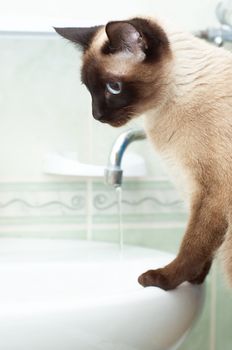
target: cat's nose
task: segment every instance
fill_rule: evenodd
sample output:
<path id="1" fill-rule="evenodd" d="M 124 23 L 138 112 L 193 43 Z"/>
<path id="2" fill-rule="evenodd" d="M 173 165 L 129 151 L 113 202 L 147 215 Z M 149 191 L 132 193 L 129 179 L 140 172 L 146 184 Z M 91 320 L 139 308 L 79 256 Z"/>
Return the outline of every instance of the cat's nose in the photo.
<path id="1" fill-rule="evenodd" d="M 102 115 L 101 111 L 97 110 L 93 110 L 92 112 L 94 119 L 99 120 L 103 118 L 103 113 Z"/>
<path id="2" fill-rule="evenodd" d="M 101 108 L 99 108 L 99 104 L 94 101 L 92 101 L 92 113 L 93 117 L 97 120 L 99 120 L 103 118 L 103 113 Z"/>

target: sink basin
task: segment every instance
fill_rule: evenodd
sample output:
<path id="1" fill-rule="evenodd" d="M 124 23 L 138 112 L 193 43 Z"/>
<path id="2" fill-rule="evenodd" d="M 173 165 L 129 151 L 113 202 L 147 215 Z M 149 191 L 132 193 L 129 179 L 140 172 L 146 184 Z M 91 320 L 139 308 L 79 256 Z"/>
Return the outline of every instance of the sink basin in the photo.
<path id="1" fill-rule="evenodd" d="M 22 238 L 16 239 L 0 238 L 0 245 L 0 339 L 1 349 L 8 350 L 140 350 L 165 350 L 176 349 L 192 325 L 202 307 L 204 296 L 204 287 L 191 285 L 186 283 L 173 291 L 166 292 L 158 288 L 151 287 L 143 289 L 137 282 L 137 277 L 147 269 L 161 267 L 174 258 L 171 254 L 155 250 L 131 246 L 125 246 L 121 253 L 117 244 L 72 240 L 26 239 Z"/>

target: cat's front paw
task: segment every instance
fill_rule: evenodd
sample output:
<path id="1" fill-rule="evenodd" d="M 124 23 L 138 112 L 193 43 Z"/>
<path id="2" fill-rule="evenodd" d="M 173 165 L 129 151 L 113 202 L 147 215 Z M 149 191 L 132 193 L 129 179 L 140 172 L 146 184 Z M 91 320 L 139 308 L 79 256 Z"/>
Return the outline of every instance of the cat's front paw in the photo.
<path id="1" fill-rule="evenodd" d="M 172 285 L 171 280 L 170 282 L 166 275 L 165 277 L 164 269 L 158 269 L 154 270 L 149 270 L 141 275 L 139 276 L 138 281 L 142 286 L 146 287 L 151 286 L 155 286 L 160 288 L 166 290 L 174 289 L 176 287 Z"/>

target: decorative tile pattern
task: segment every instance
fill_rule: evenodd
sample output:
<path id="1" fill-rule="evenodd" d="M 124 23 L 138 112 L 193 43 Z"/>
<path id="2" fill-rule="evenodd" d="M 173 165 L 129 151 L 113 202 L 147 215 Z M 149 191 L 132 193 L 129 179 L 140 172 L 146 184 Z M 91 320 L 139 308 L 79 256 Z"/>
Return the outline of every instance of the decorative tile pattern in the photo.
<path id="1" fill-rule="evenodd" d="M 152 181 L 136 182 L 128 181 L 124 183 L 122 190 L 122 209 L 123 221 L 125 224 L 138 222 L 142 223 L 175 222 L 176 220 L 184 222 L 186 221 L 186 210 L 176 191 L 167 181 Z M 118 200 L 116 192 L 117 191 L 107 188 L 100 183 L 94 183 L 93 188 L 93 221 L 96 225 L 102 222 L 109 223 L 118 222 Z"/>
<path id="2" fill-rule="evenodd" d="M 87 186 L 85 182 L 79 183 L 55 183 L 4 184 L 0 184 L 0 222 L 2 225 L 11 224 L 19 224 L 32 223 L 36 220 L 37 224 L 53 223 L 64 222 L 68 224 L 74 223 L 84 223 L 88 214 L 88 207 L 86 202 L 87 194 Z M 127 224 L 133 225 L 136 222 L 146 225 L 149 223 L 168 222 L 176 220 L 176 215 L 182 216 L 182 223 L 186 218 L 186 212 L 174 189 L 167 183 L 157 183 L 154 181 L 142 183 L 130 182 L 125 184 L 123 191 L 123 198 L 122 202 L 123 210 L 123 221 Z M 117 224 L 118 220 L 118 204 L 115 192 L 105 186 L 99 182 L 93 182 L 92 207 L 91 209 L 93 225 Z"/>
<path id="3" fill-rule="evenodd" d="M 84 237 L 83 232 L 86 232 L 86 184 L 84 183 L 56 183 L 30 183 L 26 184 L 22 183 L 14 184 L 16 183 L 0 184 L 0 235 L 20 236 L 24 233 L 29 234 L 31 230 L 31 235 L 36 236 L 56 236 L 55 231 L 59 237 L 63 231 L 64 238 L 69 231 L 69 237 L 75 233 L 77 237 Z"/>
<path id="4" fill-rule="evenodd" d="M 49 201 L 47 197 L 45 202 L 41 201 L 40 204 L 37 199 L 33 198 L 35 202 L 15 197 L 4 202 L 0 202 L 0 213 L 7 215 L 12 215 L 14 212 L 14 208 L 18 208 L 19 213 L 28 211 L 27 215 L 31 215 L 29 211 L 35 211 L 39 212 L 39 215 L 44 212 L 48 212 L 52 211 L 56 208 L 59 208 L 63 213 L 65 210 L 70 211 L 79 211 L 84 208 L 85 200 L 84 196 L 78 195 L 74 195 L 70 198 L 65 198 L 64 202 L 60 199 L 61 200 L 51 200 Z"/>

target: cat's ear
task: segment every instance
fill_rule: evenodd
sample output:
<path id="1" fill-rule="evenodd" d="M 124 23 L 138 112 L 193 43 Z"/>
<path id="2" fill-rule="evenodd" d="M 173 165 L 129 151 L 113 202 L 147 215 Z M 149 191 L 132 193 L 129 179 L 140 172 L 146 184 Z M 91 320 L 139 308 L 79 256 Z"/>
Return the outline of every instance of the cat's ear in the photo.
<path id="1" fill-rule="evenodd" d="M 146 43 L 140 32 L 131 24 L 127 22 L 123 21 L 116 21 L 114 22 L 110 22 L 106 25 L 105 30 L 109 40 L 110 44 L 110 46 L 115 52 L 120 51 L 124 51 L 124 50 L 128 51 L 132 53 L 137 53 L 140 49 L 140 51 L 145 49 L 146 47 Z"/>
<path id="2" fill-rule="evenodd" d="M 146 60 L 147 62 L 152 61 L 152 62 L 160 60 L 163 55 L 166 54 L 170 55 L 170 51 L 169 42 L 166 34 L 162 28 L 156 23 L 150 20 L 142 18 L 134 18 L 127 21 L 123 21 L 109 22 L 106 26 L 105 30 L 109 40 L 108 52 L 112 53 L 122 50 L 120 51 L 126 50 L 138 55 L 139 59 Z"/>
<path id="3" fill-rule="evenodd" d="M 93 38 L 101 26 L 97 26 L 93 27 L 82 27 L 78 28 L 72 27 L 62 28 L 54 27 L 55 30 L 58 34 L 74 43 L 79 45 L 84 51 L 89 48 Z"/>

